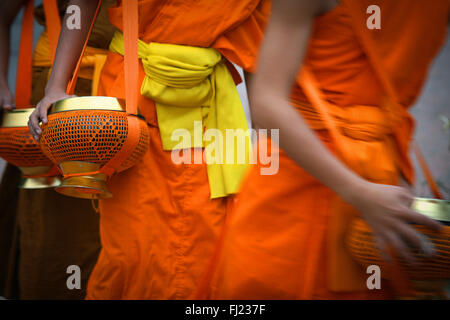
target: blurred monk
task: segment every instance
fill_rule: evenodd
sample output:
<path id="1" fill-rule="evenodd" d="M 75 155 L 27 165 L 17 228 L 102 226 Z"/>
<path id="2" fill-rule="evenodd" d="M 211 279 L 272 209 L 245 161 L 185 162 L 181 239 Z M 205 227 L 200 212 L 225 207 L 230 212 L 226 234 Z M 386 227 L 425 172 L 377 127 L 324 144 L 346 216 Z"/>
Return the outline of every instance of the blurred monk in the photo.
<path id="1" fill-rule="evenodd" d="M 8 298 L 23 299 L 81 299 L 85 296 L 88 277 L 95 264 L 100 250 L 99 227 L 99 219 L 90 201 L 67 197 L 56 192 L 52 188 L 42 189 L 18 189 L 21 174 L 19 170 L 11 165 L 7 165 L 0 186 L 0 274 L 0 294 Z M 31 105 L 35 105 L 44 95 L 52 60 L 52 53 L 50 33 L 59 27 L 55 22 L 65 13 L 68 0 L 49 0 L 55 9 L 49 17 L 42 4 L 36 7 L 33 14 L 36 21 L 45 27 L 36 44 L 33 57 Z M 108 0 L 104 3 L 91 37 L 83 66 L 82 78 L 77 84 L 76 95 L 88 95 L 92 92 L 94 67 L 93 58 L 104 56 L 115 29 L 108 21 L 106 9 L 113 4 L 114 0 Z M 0 0 L 0 109 L 11 110 L 15 103 L 7 82 L 7 77 L 10 36 L 10 27 L 15 17 L 27 0 L 17 1 Z M 81 270 L 80 289 L 69 290 L 66 283 L 68 276 L 67 267 L 71 265 L 78 265 Z M 31 32 L 31 30 L 22 30 L 22 32 Z"/>
<path id="2" fill-rule="evenodd" d="M 182 0 L 149 0 L 138 1 L 139 23 L 139 78 L 142 83 L 138 100 L 139 113 L 145 117 L 150 130 L 150 147 L 140 164 L 109 179 L 108 187 L 115 197 L 100 201 L 100 228 L 102 251 L 89 281 L 87 299 L 188 299 L 195 292 L 211 257 L 219 231 L 238 187 L 243 168 L 229 167 L 230 179 L 225 183 L 217 174 L 220 170 L 205 164 L 173 163 L 170 150 L 175 150 L 170 141 L 171 128 L 191 130 L 193 112 L 203 126 L 216 122 L 220 127 L 218 112 L 226 118 L 228 125 L 246 128 L 245 115 L 235 88 L 239 80 L 230 61 L 248 71 L 253 69 L 258 46 L 262 38 L 262 29 L 270 9 L 268 1 L 264 0 Z M 88 25 L 83 23 L 81 32 L 72 32 L 63 28 L 51 76 L 43 99 L 30 119 L 31 132 L 37 137 L 41 132 L 38 120 L 47 121 L 47 110 L 51 103 L 65 97 L 65 89 L 87 33 Z M 101 95 L 125 98 L 122 20 L 124 1 L 118 1 L 117 5 L 109 9 L 110 21 L 118 30 L 111 44 L 109 54 L 100 79 L 99 91 Z M 91 20 L 97 0 L 70 1 L 80 6 L 84 21 Z M 183 153 L 202 158 L 202 144 L 184 148 Z M 199 97 L 191 92 L 205 93 L 204 101 L 196 101 Z M 154 87 L 162 87 L 156 103 Z M 165 92 L 173 92 L 172 102 L 165 96 Z M 198 75 L 198 70 L 205 70 L 205 76 Z M 170 73 L 162 70 L 172 70 L 175 76 Z M 124 18 L 138 20 L 132 16 Z M 191 83 L 193 77 L 197 83 Z"/>
<path id="3" fill-rule="evenodd" d="M 245 180 L 226 227 L 219 254 L 213 265 L 206 297 L 216 299 L 364 299 L 393 297 L 392 283 L 383 283 L 380 290 L 367 290 L 366 281 L 369 275 L 351 259 L 345 247 L 344 238 L 350 219 L 360 214 L 374 231 L 379 248 L 389 257 L 389 246 L 409 263 L 413 263 L 412 246 L 428 255 L 433 255 L 433 248 L 408 223 L 422 224 L 437 230 L 441 225 L 409 209 L 414 197 L 401 185 L 413 184 L 412 167 L 408 157 L 408 149 L 414 123 L 407 110 L 418 96 L 431 61 L 444 41 L 449 10 L 449 1 L 363 0 L 322 1 L 287 0 L 274 1 L 271 18 L 261 52 L 258 71 L 250 86 L 250 101 L 255 127 L 280 130 L 279 146 L 262 139 L 259 144 L 272 144 L 272 153 L 279 153 L 279 172 L 274 175 L 261 175 L 262 163 L 255 166 Z M 376 4 L 381 10 L 381 29 L 369 28 L 367 8 Z M 333 136 L 327 121 L 318 110 L 325 106 L 340 134 Z"/>

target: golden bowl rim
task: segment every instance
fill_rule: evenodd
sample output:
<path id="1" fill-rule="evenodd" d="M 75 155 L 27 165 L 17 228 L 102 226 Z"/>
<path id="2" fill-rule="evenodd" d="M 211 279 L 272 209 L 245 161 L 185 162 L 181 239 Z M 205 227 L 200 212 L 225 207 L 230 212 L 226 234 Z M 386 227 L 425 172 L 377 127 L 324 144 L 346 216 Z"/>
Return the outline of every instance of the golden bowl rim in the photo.
<path id="1" fill-rule="evenodd" d="M 429 198 L 423 197 L 415 197 L 413 203 L 411 207 L 416 211 L 429 217 L 437 221 L 450 222 L 450 201 L 442 199 Z"/>
<path id="2" fill-rule="evenodd" d="M 4 112 L 3 115 L 1 124 L 0 128 L 17 128 L 28 127 L 28 121 L 29 117 L 31 114 L 35 109 L 34 107 L 30 108 L 20 108 L 18 109 L 16 108 L 9 111 Z"/>
<path id="3" fill-rule="evenodd" d="M 110 111 L 125 112 L 120 103 L 119 102 L 118 98 L 105 96 L 76 96 L 78 97 L 73 97 L 62 99 L 56 102 L 51 106 L 49 114 L 71 111 L 92 110 L 99 110 Z"/>

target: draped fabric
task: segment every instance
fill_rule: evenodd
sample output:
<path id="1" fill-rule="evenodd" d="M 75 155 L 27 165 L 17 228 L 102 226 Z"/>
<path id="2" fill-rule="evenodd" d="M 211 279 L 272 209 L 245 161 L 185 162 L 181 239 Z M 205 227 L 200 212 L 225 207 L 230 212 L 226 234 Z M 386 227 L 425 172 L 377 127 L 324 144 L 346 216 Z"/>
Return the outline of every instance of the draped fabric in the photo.
<path id="1" fill-rule="evenodd" d="M 100 201 L 100 228 L 102 251 L 89 281 L 87 299 L 186 299 L 192 297 L 206 268 L 225 217 L 233 201 L 232 196 L 210 200 L 210 194 L 206 164 L 202 162 L 203 148 L 194 148 L 182 150 L 191 155 L 191 159 L 200 159 L 201 164 L 175 164 L 171 158 L 171 152 L 163 150 L 154 100 L 140 94 L 137 101 L 139 112 L 149 124 L 150 146 L 142 161 L 134 167 L 111 178 L 107 186 L 115 196 L 111 199 Z M 173 44 L 216 49 L 226 58 L 249 70 L 253 68 L 267 15 L 270 11 L 269 1 L 241 0 L 212 1 L 206 0 L 173 0 L 163 1 L 139 1 L 139 38 L 147 43 Z M 123 63 L 123 56 L 110 51 L 101 76 L 99 87 L 100 94 L 125 99 Z M 122 7 L 120 3 L 109 10 L 111 23 L 121 30 Z M 139 84 L 147 76 L 141 63 L 139 73 Z"/>
<path id="2" fill-rule="evenodd" d="M 246 118 L 234 81 L 221 54 L 213 48 L 203 48 L 190 46 L 158 43 L 153 42 L 148 44 L 139 39 L 138 44 L 138 54 L 146 74 L 140 90 L 142 95 L 155 101 L 159 128 L 162 141 L 163 150 L 178 150 L 188 148 L 211 148 L 215 151 L 206 153 L 208 176 L 212 199 L 237 193 L 240 184 L 246 171 L 249 160 L 251 145 Z M 213 131 L 220 137 L 226 137 L 228 129 L 241 134 L 237 140 L 244 141 L 245 145 L 242 151 L 237 143 L 230 144 L 224 142 L 219 146 L 219 141 L 207 141 L 203 137 L 203 131 Z M 123 35 L 117 32 L 111 43 L 110 49 L 114 52 L 124 55 Z M 179 140 L 180 130 L 190 135 Z M 226 162 L 224 158 L 230 153 L 235 157 Z M 240 155 L 242 162 L 236 161 Z"/>
<path id="3" fill-rule="evenodd" d="M 87 280 L 100 252 L 99 226 L 99 218 L 90 201 L 64 196 L 51 189 L 31 190 L 23 190 L 17 188 L 21 173 L 11 165 L 7 165 L 0 188 L 1 207 L 0 212 L 1 239 L 0 258 L 2 268 L 0 283 L 0 294 L 8 298 L 23 299 L 83 299 L 86 293 Z M 43 97 L 50 70 L 50 52 L 45 30 L 39 40 L 34 53 L 31 104 L 36 105 Z M 95 53 L 100 52 L 100 48 L 108 48 L 114 29 L 109 23 L 106 16 L 106 10 L 115 0 L 105 0 L 94 30 L 95 37 L 90 41 Z M 71 265 L 78 265 L 81 270 L 81 289 L 68 290 L 66 282 L 68 277 L 67 267 Z M 77 82 L 76 95 L 91 95 L 91 80 L 81 79 Z M 35 15 L 41 24 L 45 23 L 42 7 L 35 9 Z M 68 1 L 58 1 L 61 15 Z"/>
<path id="4" fill-rule="evenodd" d="M 416 98 L 423 83 L 430 63 L 443 42 L 449 10 L 449 1 L 399 1 L 395 0 L 366 1 L 344 0 L 333 10 L 315 19 L 305 63 L 314 75 L 342 136 L 342 143 L 351 151 L 347 155 L 347 164 L 361 176 L 372 182 L 396 185 L 401 174 L 411 182 L 413 174 L 407 153 L 413 127 L 412 118 L 406 111 Z M 344 244 L 347 225 L 358 212 L 289 159 L 283 151 L 275 149 L 280 157 L 280 171 L 273 176 L 260 175 L 260 169 L 265 166 L 259 163 L 253 168 L 244 183 L 228 222 L 207 289 L 203 296 L 215 299 L 349 299 L 390 298 L 393 293 L 388 283 L 384 283 L 381 290 L 368 290 L 366 286 L 367 274 L 349 256 Z M 300 76 L 291 96 L 291 101 L 328 148 L 334 152 L 335 146 L 324 123 L 313 105 L 308 102 L 300 86 Z M 369 30 L 366 26 L 366 7 L 376 3 L 381 9 L 381 30 Z M 388 75 L 388 80 L 394 84 L 396 96 L 394 101 L 387 95 L 379 74 L 380 66 Z M 374 54 L 382 64 L 374 67 Z M 399 104 L 402 109 L 393 109 L 394 104 Z M 258 145 L 268 143 L 263 139 Z"/>

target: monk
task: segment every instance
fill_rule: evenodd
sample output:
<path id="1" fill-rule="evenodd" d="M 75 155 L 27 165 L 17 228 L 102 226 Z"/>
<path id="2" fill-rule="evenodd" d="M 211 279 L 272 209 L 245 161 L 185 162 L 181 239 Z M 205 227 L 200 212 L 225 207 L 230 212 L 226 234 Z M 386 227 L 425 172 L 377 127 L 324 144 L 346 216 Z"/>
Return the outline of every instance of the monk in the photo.
<path id="1" fill-rule="evenodd" d="M 238 115 L 227 119 L 230 126 L 244 126 L 245 116 L 236 89 L 236 72 L 230 61 L 248 71 L 253 71 L 258 45 L 262 38 L 262 30 L 270 9 L 269 2 L 264 0 L 224 0 L 138 1 L 138 18 L 124 16 L 139 23 L 139 78 L 142 83 L 138 100 L 139 113 L 146 119 L 150 133 L 150 146 L 142 161 L 132 168 L 114 176 L 107 182 L 114 198 L 100 201 L 100 229 L 102 248 L 99 259 L 89 280 L 87 299 L 186 299 L 192 296 L 201 280 L 211 257 L 216 240 L 239 184 L 243 171 L 236 172 L 234 167 L 229 167 L 231 173 L 230 184 L 224 184 L 216 175 L 218 171 L 205 163 L 175 163 L 170 156 L 177 147 L 172 145 L 170 127 L 191 132 L 193 123 L 185 111 L 196 110 L 196 118 L 204 127 L 216 120 L 219 127 L 221 119 L 211 116 L 216 113 Z M 66 96 L 65 90 L 89 27 L 84 23 L 81 32 L 72 32 L 63 28 L 51 76 L 46 89 L 46 95 L 40 102 L 29 122 L 31 132 L 38 138 L 41 131 L 38 121 L 47 122 L 47 110 L 51 103 Z M 126 0 L 109 9 L 110 21 L 118 30 L 111 44 L 109 54 L 100 78 L 99 94 L 125 99 L 123 26 L 122 17 Z M 70 1 L 80 6 L 84 22 L 92 18 L 96 1 Z M 203 149 L 201 144 L 183 148 L 183 153 L 202 158 Z M 152 86 L 165 88 L 162 93 L 173 92 L 172 101 L 152 90 Z M 202 93 L 203 101 L 197 101 L 199 94 L 189 94 L 193 89 Z M 194 74 L 199 84 L 190 82 L 188 74 Z M 205 68 L 206 77 L 198 75 L 196 71 Z M 210 83 L 214 83 L 216 95 L 209 90 Z M 173 71 L 174 77 L 161 71 L 166 69 Z M 178 86 L 182 79 L 186 84 L 183 89 Z M 224 101 L 220 98 L 224 92 L 228 98 Z M 181 123 L 187 117 L 190 121 Z"/>
<path id="2" fill-rule="evenodd" d="M 261 51 L 257 73 L 250 86 L 250 101 L 254 125 L 260 128 L 280 130 L 279 145 L 265 139 L 260 139 L 260 146 L 267 143 L 279 157 L 279 172 L 274 175 L 261 175 L 262 163 L 258 163 L 247 176 L 228 221 L 203 292 L 198 294 L 204 298 L 221 299 L 370 299 L 394 297 L 393 283 L 382 283 L 380 291 L 366 288 L 367 273 L 349 255 L 344 242 L 346 231 L 353 217 L 361 216 L 374 231 L 378 247 L 391 262 L 393 250 L 401 258 L 413 264 L 412 247 L 432 256 L 433 248 L 407 223 L 418 223 L 437 230 L 441 225 L 409 209 L 414 197 L 406 186 L 413 183 L 412 167 L 408 157 L 408 149 L 414 123 L 407 110 L 418 96 L 430 63 L 444 41 L 449 10 L 449 1 L 355 0 L 329 1 L 288 0 L 273 2 L 272 16 Z M 370 5 L 377 5 L 381 13 L 381 29 L 366 12 Z M 331 119 L 325 118 L 321 108 L 327 111 Z M 332 131 L 331 122 L 338 130 Z"/>
<path id="3" fill-rule="evenodd" d="M 50 189 L 25 190 L 17 188 L 22 173 L 16 168 L 9 164 L 5 170 L 0 188 L 0 232 L 1 238 L 0 253 L 1 267 L 0 294 L 8 298 L 29 299 L 81 299 L 85 296 L 88 277 L 97 259 L 100 249 L 98 215 L 94 210 L 90 201 L 66 197 Z M 0 1 L 0 109 L 9 110 L 14 107 L 15 102 L 7 83 L 7 71 L 9 51 L 9 29 L 21 6 L 28 2 L 24 1 Z M 107 0 L 104 4 L 90 40 L 82 77 L 77 84 L 76 93 L 80 95 L 87 95 L 91 93 L 94 64 L 90 63 L 89 57 L 103 54 L 113 35 L 114 29 L 107 20 L 106 9 L 115 1 Z M 31 105 L 35 105 L 43 96 L 51 65 L 52 53 L 47 26 L 39 38 L 34 51 L 33 64 Z M 68 277 L 67 268 L 72 265 L 80 266 L 81 273 L 80 289 L 69 290 L 66 283 Z M 35 21 L 46 27 L 46 18 L 55 20 L 54 16 L 47 17 L 42 4 L 34 9 Z M 55 6 L 57 19 L 64 14 L 68 1 L 56 1 L 51 1 Z"/>

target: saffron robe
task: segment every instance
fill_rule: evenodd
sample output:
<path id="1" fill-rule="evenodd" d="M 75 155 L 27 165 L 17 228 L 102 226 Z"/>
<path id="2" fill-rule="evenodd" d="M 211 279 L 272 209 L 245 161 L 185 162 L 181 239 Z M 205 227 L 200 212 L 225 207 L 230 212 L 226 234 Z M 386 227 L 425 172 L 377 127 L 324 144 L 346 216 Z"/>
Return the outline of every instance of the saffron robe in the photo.
<path id="1" fill-rule="evenodd" d="M 413 120 L 405 111 L 415 100 L 424 81 L 428 67 L 444 40 L 449 9 L 449 1 L 420 1 L 382 0 L 376 1 L 344 0 L 333 10 L 315 19 L 305 63 L 313 73 L 342 135 L 342 141 L 352 152 L 347 155 L 347 165 L 367 180 L 378 183 L 396 185 L 401 174 L 412 183 L 414 174 L 407 155 L 413 127 Z M 274 147 L 273 152 L 279 153 L 279 172 L 274 175 L 260 175 L 261 163 L 254 166 L 244 183 L 228 221 L 206 284 L 201 297 L 216 299 L 364 299 L 391 298 L 393 293 L 389 283 L 384 283 L 381 290 L 368 290 L 366 286 L 367 273 L 352 260 L 345 246 L 345 234 L 350 220 L 358 214 L 355 209 L 346 204 L 331 190 L 304 171 L 282 151 Z M 337 151 L 326 126 L 297 83 L 292 92 L 291 101 L 321 140 L 333 152 Z M 378 57 L 393 86 L 402 110 L 386 111 L 386 106 L 390 103 L 363 40 L 374 42 L 371 53 Z M 374 3 L 381 8 L 381 30 L 369 30 L 366 26 L 366 8 Z M 269 142 L 262 140 L 260 144 Z"/>
<path id="2" fill-rule="evenodd" d="M 0 188 L 0 214 L 1 238 L 0 260 L 2 269 L 0 283 L 0 295 L 13 299 L 81 299 L 85 297 L 88 278 L 97 260 L 100 249 L 99 224 L 98 214 L 93 209 L 91 201 L 63 196 L 52 189 L 28 190 L 17 188 L 21 174 L 18 169 L 11 165 L 7 165 Z M 31 104 L 36 105 L 44 95 L 50 68 L 46 66 L 36 66 L 36 54 L 50 53 L 47 40 L 43 46 L 36 46 L 33 67 Z M 89 45 L 96 48 L 107 48 L 114 31 L 107 18 L 106 8 L 115 1 L 107 0 L 102 3 L 102 8 L 93 30 L 93 35 L 90 39 Z M 71 275 L 66 272 L 69 265 L 77 265 L 81 268 L 80 290 L 67 289 L 66 280 Z M 91 81 L 87 79 L 78 79 L 75 95 L 91 95 Z M 40 24 L 45 25 L 45 17 L 42 4 L 35 9 L 35 18 Z M 58 1 L 60 15 L 64 14 L 68 1 Z M 47 33 L 45 29 L 40 39 Z"/>
<path id="3" fill-rule="evenodd" d="M 158 128 L 154 102 L 139 94 L 138 101 L 139 111 L 145 118 L 149 126 L 150 140 L 149 149 L 140 163 L 128 170 L 113 176 L 107 183 L 114 198 L 100 201 L 100 231 L 102 247 L 98 262 L 89 280 L 87 299 L 188 299 L 195 292 L 213 251 L 218 234 L 228 210 L 232 203 L 232 197 L 220 198 L 211 200 L 207 175 L 206 164 L 173 164 L 170 151 L 163 151 Z M 262 36 L 262 30 L 270 9 L 268 1 L 251 0 L 195 1 L 178 0 L 154 1 L 139 1 L 139 37 L 142 41 L 215 48 L 226 58 L 247 70 L 252 70 Z M 125 99 L 123 62 L 123 55 L 110 52 L 100 79 L 99 94 Z M 122 6 L 121 2 L 115 7 L 109 9 L 111 23 L 122 31 Z M 141 83 L 145 74 L 140 62 L 139 78 Z M 197 155 L 203 151 L 199 148 L 185 150 Z"/>

